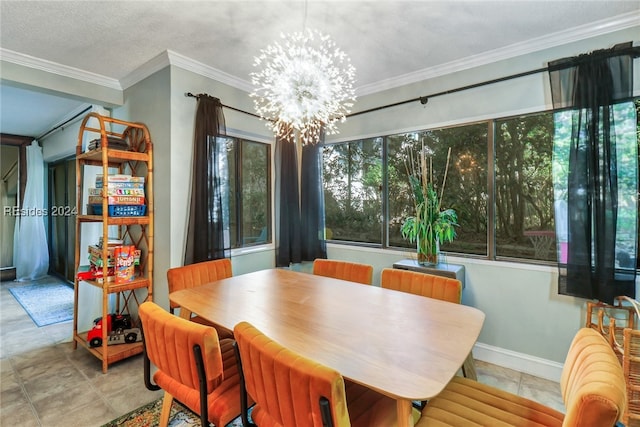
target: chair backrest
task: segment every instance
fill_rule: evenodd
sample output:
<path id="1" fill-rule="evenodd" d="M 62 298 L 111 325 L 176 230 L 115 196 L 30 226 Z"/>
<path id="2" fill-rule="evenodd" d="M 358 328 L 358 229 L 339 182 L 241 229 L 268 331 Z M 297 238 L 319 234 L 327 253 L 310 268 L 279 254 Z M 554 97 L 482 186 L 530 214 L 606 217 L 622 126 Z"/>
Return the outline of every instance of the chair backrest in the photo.
<path id="1" fill-rule="evenodd" d="M 373 273 L 373 266 L 365 264 L 342 261 L 323 259 L 315 259 L 313 265 L 313 274 L 323 276 L 335 278 L 369 285 L 372 283 Z"/>
<path id="2" fill-rule="evenodd" d="M 623 413 L 626 403 L 626 385 L 622 369 L 614 352 L 605 338 L 596 331 L 589 328 L 583 328 L 578 331 L 572 342 L 564 364 L 561 379 L 561 390 L 566 409 L 563 427 L 582 427 L 613 426 Z"/>
<path id="3" fill-rule="evenodd" d="M 230 259 L 225 258 L 214 260 L 201 262 L 178 267 L 171 268 L 167 272 L 168 287 L 169 293 L 187 288 L 193 288 L 211 282 L 232 276 L 232 267 Z M 177 304 L 170 303 L 171 309 L 177 308 Z"/>
<path id="4" fill-rule="evenodd" d="M 381 287 L 405 292 L 432 298 L 454 303 L 461 303 L 462 285 L 459 280 L 435 275 L 399 269 L 385 268 L 381 274 Z"/>
<path id="5" fill-rule="evenodd" d="M 174 380 L 193 390 L 199 391 L 199 379 L 193 349 L 195 345 L 199 345 L 202 352 L 206 378 L 207 394 L 212 392 L 223 379 L 223 361 L 217 333 L 215 329 L 172 315 L 153 302 L 148 301 L 141 304 L 139 308 L 139 314 L 142 325 L 146 355 L 157 369 Z"/>
<path id="6" fill-rule="evenodd" d="M 327 399 L 333 426 L 348 427 L 350 423 L 346 401 L 344 380 L 340 373 L 310 359 L 304 357 L 284 347 L 271 339 L 247 322 L 242 322 L 234 327 L 234 335 L 237 341 L 247 393 L 257 402 L 250 416 L 259 427 L 281 426 L 288 427 L 323 427 L 322 411 L 320 402 L 322 398 Z"/>

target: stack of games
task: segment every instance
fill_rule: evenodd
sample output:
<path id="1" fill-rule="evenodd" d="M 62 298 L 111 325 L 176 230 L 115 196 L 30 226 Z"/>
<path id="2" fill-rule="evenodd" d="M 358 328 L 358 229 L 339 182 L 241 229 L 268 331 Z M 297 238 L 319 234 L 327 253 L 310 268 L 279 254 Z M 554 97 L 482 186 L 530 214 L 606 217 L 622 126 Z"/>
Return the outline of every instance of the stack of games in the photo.
<path id="1" fill-rule="evenodd" d="M 116 239 L 110 239 L 108 245 L 107 265 L 108 269 L 107 282 L 124 283 L 135 279 L 135 266 L 140 264 L 141 251 L 132 245 L 123 245 L 123 241 Z M 97 245 L 90 245 L 88 249 L 89 255 L 89 266 L 84 268 L 78 272 L 78 279 L 83 280 L 94 280 L 103 284 L 103 272 L 102 241 Z"/>
<path id="2" fill-rule="evenodd" d="M 106 197 L 108 202 L 109 216 L 144 216 L 146 211 L 144 183 L 145 185 L 144 177 L 137 177 L 129 175 L 120 174 L 108 175 L 106 188 L 102 174 L 96 177 L 95 188 L 89 188 L 89 192 L 88 203 L 94 215 L 102 215 L 102 208 L 103 192 L 106 190 Z"/>

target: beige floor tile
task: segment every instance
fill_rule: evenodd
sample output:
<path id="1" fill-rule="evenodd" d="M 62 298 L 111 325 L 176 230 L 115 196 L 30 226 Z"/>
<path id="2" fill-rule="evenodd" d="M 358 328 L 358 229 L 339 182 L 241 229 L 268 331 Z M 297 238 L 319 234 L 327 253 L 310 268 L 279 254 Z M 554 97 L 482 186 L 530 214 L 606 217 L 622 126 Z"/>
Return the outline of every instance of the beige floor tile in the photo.
<path id="1" fill-rule="evenodd" d="M 13 407 L 9 410 L 2 409 L 0 412 L 0 425 L 3 426 L 38 427 L 44 426 L 37 417 L 32 406 L 28 403 L 24 403 Z"/>
<path id="2" fill-rule="evenodd" d="M 523 373 L 518 393 L 522 396 L 541 403 L 557 410 L 563 413 L 566 411 L 561 394 L 559 383 Z"/>

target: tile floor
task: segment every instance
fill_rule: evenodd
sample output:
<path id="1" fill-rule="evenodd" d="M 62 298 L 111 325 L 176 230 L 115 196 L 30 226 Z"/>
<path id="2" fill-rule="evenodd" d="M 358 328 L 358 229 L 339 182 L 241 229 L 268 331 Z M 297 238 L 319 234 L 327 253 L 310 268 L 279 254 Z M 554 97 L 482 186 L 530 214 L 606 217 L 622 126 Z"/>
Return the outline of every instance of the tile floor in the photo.
<path id="1" fill-rule="evenodd" d="M 111 365 L 106 374 L 102 374 L 100 361 L 81 347 L 74 351 L 71 343 L 72 323 L 66 322 L 38 328 L 7 289 L 24 282 L 1 282 L 0 290 L 0 426 L 87 427 L 99 426 L 161 396 L 161 391 L 153 392 L 146 390 L 143 380 L 142 355 L 136 356 Z M 560 391 L 557 383 L 476 360 L 476 369 L 480 381 L 546 404 L 564 412 Z"/>

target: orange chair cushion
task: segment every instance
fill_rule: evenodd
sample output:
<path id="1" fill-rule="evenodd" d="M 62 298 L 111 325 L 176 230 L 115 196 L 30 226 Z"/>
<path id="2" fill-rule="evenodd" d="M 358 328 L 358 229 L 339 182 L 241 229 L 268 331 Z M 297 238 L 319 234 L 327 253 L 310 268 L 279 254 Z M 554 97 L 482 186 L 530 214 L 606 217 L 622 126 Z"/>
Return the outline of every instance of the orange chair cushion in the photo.
<path id="1" fill-rule="evenodd" d="M 461 303 L 462 287 L 460 280 L 445 277 L 399 269 L 385 268 L 381 274 L 381 287 L 405 292 L 432 298 L 454 303 Z"/>
<path id="2" fill-rule="evenodd" d="M 205 370 L 209 412 L 209 420 L 216 425 L 224 425 L 239 415 L 241 411 L 240 406 L 239 378 L 232 339 L 219 341 L 215 329 L 177 317 L 169 313 L 153 302 L 145 302 L 139 306 L 139 314 L 143 328 L 146 353 L 150 360 L 158 369 L 154 376 L 155 383 L 168 393 L 197 413 L 200 413 L 199 381 L 193 353 L 193 345 L 199 345 L 202 350 Z"/>
<path id="3" fill-rule="evenodd" d="M 183 289 L 196 287 L 201 285 L 232 276 L 232 265 L 230 259 L 225 258 L 191 264 L 185 266 L 175 267 L 168 270 L 167 275 L 169 293 Z M 217 325 L 215 325 L 198 316 L 192 316 L 191 321 L 207 326 L 214 327 L 217 331 L 220 339 L 233 338 L 232 332 Z M 170 308 L 173 310 L 180 307 L 178 305 L 170 301 Z"/>
<path id="4" fill-rule="evenodd" d="M 332 414 L 336 425 L 348 425 L 348 420 L 343 379 L 339 373 L 314 361 L 303 357 L 283 347 L 266 336 L 250 324 L 242 321 L 233 329 L 240 351 L 247 392 L 253 397 L 256 403 L 251 416 L 255 423 L 261 427 L 275 427 L 279 426 L 304 427 L 322 426 L 322 422 L 319 404 L 322 395 L 332 402 Z"/>
<path id="5" fill-rule="evenodd" d="M 597 331 L 587 328 L 581 328 L 573 339 L 564 366 L 561 381 L 561 388 L 566 409 L 566 414 L 523 397 L 465 378 L 455 377 L 439 395 L 428 402 L 416 427 L 439 426 L 516 426 L 611 427 L 615 425 L 624 411 L 626 396 L 625 382 L 621 367 L 613 351 L 605 339 Z"/>
<path id="6" fill-rule="evenodd" d="M 196 287 L 204 284 L 232 276 L 232 266 L 229 258 L 220 259 L 196 263 L 172 268 L 167 271 L 167 276 L 169 293 L 183 289 Z M 175 304 L 171 303 L 171 308 L 178 308 Z"/>
<path id="7" fill-rule="evenodd" d="M 356 263 L 334 260 L 320 259 L 316 259 L 313 264 L 313 274 L 322 276 L 335 278 L 369 285 L 372 283 L 373 273 L 373 266 L 365 264 Z"/>
<path id="8" fill-rule="evenodd" d="M 241 414 L 239 377 L 232 339 L 225 339 L 220 341 L 223 364 L 223 381 L 207 396 L 209 420 L 216 426 L 224 426 Z M 183 384 L 158 370 L 154 375 L 154 382 L 198 415 L 200 411 L 200 399 L 199 390 L 187 387 Z M 249 399 L 248 405 L 252 405 L 253 401 Z"/>
<path id="9" fill-rule="evenodd" d="M 460 377 L 455 377 L 436 398 L 429 400 L 416 427 L 437 426 L 455 426 L 459 427 L 482 426 L 500 427 L 505 426 L 530 426 L 547 427 L 562 426 L 563 414 L 553 409 L 533 401 L 469 379 Z"/>
<path id="10" fill-rule="evenodd" d="M 568 352 L 563 369 L 560 383 L 562 395 L 567 409 L 565 419 L 564 426 L 586 427 L 607 426 L 613 426 L 624 411 L 626 403 L 626 381 L 620 364 L 610 345 L 600 333 L 590 328 L 582 328 L 577 333 Z"/>
<path id="11" fill-rule="evenodd" d="M 321 396 L 329 400 L 334 426 L 377 427 L 393 427 L 396 420 L 396 401 L 359 385 L 351 383 L 345 388 L 345 382 L 339 372 L 298 354 L 280 345 L 246 322 L 240 322 L 233 330 L 240 350 L 247 391 L 256 401 L 251 417 L 259 427 L 322 427 L 322 421 L 319 403 Z"/>

